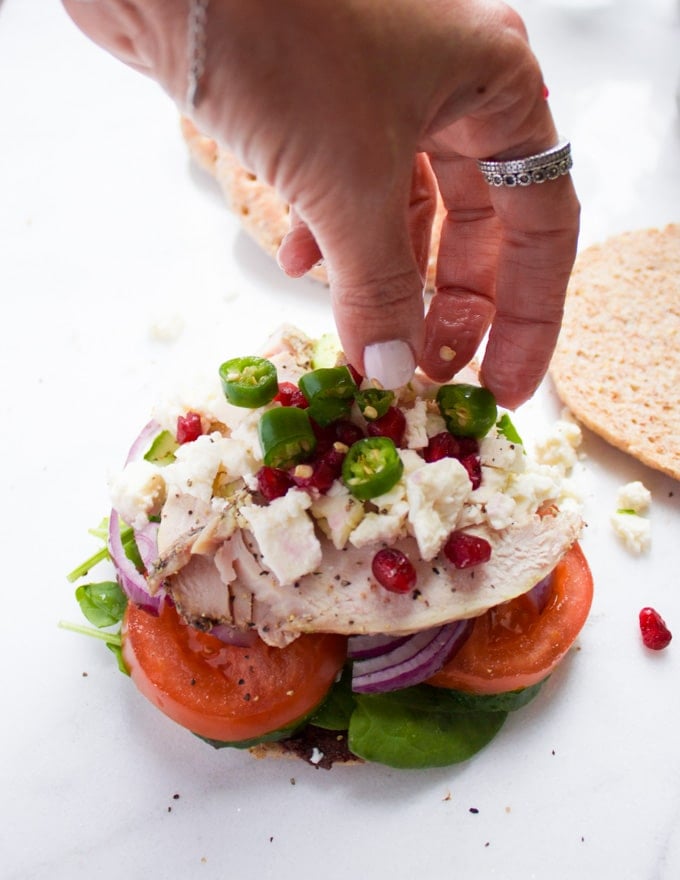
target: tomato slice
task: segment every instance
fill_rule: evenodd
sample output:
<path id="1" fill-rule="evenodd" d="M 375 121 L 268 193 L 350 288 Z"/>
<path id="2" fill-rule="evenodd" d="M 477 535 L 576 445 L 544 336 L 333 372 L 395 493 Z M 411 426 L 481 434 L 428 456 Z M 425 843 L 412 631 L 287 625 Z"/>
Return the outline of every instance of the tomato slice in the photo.
<path id="1" fill-rule="evenodd" d="M 569 650 L 587 619 L 593 596 L 593 580 L 587 561 L 579 545 L 574 544 L 559 563 L 553 573 L 552 592 L 544 609 L 539 612 L 529 598 L 522 596 L 491 609 L 476 620 L 471 635 L 458 652 L 428 683 L 432 685 L 480 694 L 502 693 L 534 685 L 551 673 Z"/>
<path id="2" fill-rule="evenodd" d="M 157 618 L 129 602 L 123 622 L 123 656 L 135 685 L 161 711 L 179 724 L 204 737 L 225 742 L 242 742 L 258 738 L 302 719 L 322 701 L 344 664 L 346 657 L 346 637 L 324 634 L 302 635 L 282 650 L 259 642 L 250 648 L 225 644 L 215 636 L 200 632 L 182 622 L 173 606 L 164 603 Z"/>

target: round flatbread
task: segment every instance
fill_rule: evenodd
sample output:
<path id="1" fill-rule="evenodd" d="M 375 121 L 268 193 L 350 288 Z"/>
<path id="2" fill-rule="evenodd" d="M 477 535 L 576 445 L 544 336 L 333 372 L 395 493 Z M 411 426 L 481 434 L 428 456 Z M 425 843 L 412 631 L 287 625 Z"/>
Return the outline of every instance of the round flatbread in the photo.
<path id="1" fill-rule="evenodd" d="M 221 147 L 212 139 L 202 134 L 189 119 L 183 117 L 181 121 L 182 132 L 192 155 L 199 165 L 215 177 L 219 184 L 228 206 L 237 216 L 248 233 L 268 255 L 275 257 L 282 240 L 289 229 L 289 205 L 281 199 L 273 188 L 242 167 L 230 152 Z M 426 289 L 431 292 L 435 289 L 436 256 L 439 244 L 439 232 L 444 212 L 443 204 L 440 199 L 435 218 L 427 270 Z M 325 266 L 321 264 L 312 268 L 306 275 L 327 285 L 328 281 Z"/>
<path id="2" fill-rule="evenodd" d="M 680 479 L 680 224 L 671 224 L 662 229 L 646 229 L 622 233 L 598 245 L 589 247 L 578 256 L 569 285 L 563 324 L 550 372 L 560 398 L 582 423 L 609 442 L 647 465 Z"/>

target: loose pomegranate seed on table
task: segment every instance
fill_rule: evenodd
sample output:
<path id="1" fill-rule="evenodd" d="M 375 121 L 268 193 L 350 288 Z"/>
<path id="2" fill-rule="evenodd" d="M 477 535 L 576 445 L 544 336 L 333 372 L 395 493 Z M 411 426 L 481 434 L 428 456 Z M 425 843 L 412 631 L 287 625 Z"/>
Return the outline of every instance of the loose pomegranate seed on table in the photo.
<path id="1" fill-rule="evenodd" d="M 180 445 L 188 442 L 192 442 L 203 434 L 200 414 L 192 411 L 183 416 L 181 415 L 177 417 L 176 437 L 177 441 Z"/>
<path id="2" fill-rule="evenodd" d="M 416 570 L 406 554 L 396 548 L 384 548 L 377 552 L 372 561 L 372 572 L 377 581 L 388 591 L 403 594 L 408 593 L 415 585 L 417 578 Z"/>
<path id="3" fill-rule="evenodd" d="M 653 608 L 649 607 L 644 607 L 639 613 L 639 624 L 643 642 L 646 647 L 652 650 L 661 650 L 668 646 L 672 638 L 672 635 L 661 615 Z"/>
<path id="4" fill-rule="evenodd" d="M 461 531 L 453 531 L 444 545 L 443 551 L 448 560 L 458 569 L 464 569 L 475 566 L 488 561 L 491 555 L 491 545 L 482 537 Z"/>

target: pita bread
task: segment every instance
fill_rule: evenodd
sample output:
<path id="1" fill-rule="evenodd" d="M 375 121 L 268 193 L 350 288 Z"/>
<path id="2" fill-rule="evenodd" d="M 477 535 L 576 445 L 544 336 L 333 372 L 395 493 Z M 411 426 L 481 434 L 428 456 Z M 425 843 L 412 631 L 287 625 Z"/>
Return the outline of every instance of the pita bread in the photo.
<path id="1" fill-rule="evenodd" d="M 191 154 L 199 165 L 215 177 L 221 188 L 228 206 L 239 218 L 244 228 L 264 251 L 271 256 L 275 257 L 281 242 L 289 227 L 289 205 L 278 196 L 274 189 L 241 166 L 231 153 L 222 148 L 213 140 L 201 134 L 190 120 L 183 116 L 181 120 L 182 131 Z M 434 292 L 436 259 L 439 243 L 438 233 L 444 213 L 443 205 L 440 200 L 437 208 L 427 269 L 426 290 Z M 306 275 L 327 285 L 328 281 L 325 266 L 319 265 L 310 270 Z"/>
<path id="2" fill-rule="evenodd" d="M 651 467 L 680 479 L 680 224 L 671 224 L 662 229 L 644 229 L 623 233 L 586 249 L 578 256 L 569 285 L 563 324 L 550 372 L 560 398 L 583 424 L 618 448 Z"/>

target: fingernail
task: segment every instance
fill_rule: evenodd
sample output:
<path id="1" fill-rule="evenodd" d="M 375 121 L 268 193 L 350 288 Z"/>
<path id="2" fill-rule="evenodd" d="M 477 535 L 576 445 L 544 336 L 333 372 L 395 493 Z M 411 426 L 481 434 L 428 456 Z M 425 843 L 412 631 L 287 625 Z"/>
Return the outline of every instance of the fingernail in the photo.
<path id="1" fill-rule="evenodd" d="M 364 351 L 364 368 L 367 378 L 377 380 L 384 389 L 395 389 L 401 387 L 411 381 L 415 368 L 415 361 L 413 353 L 410 347 L 406 342 L 399 340 L 391 340 L 385 342 L 375 343 L 366 347 Z"/>

